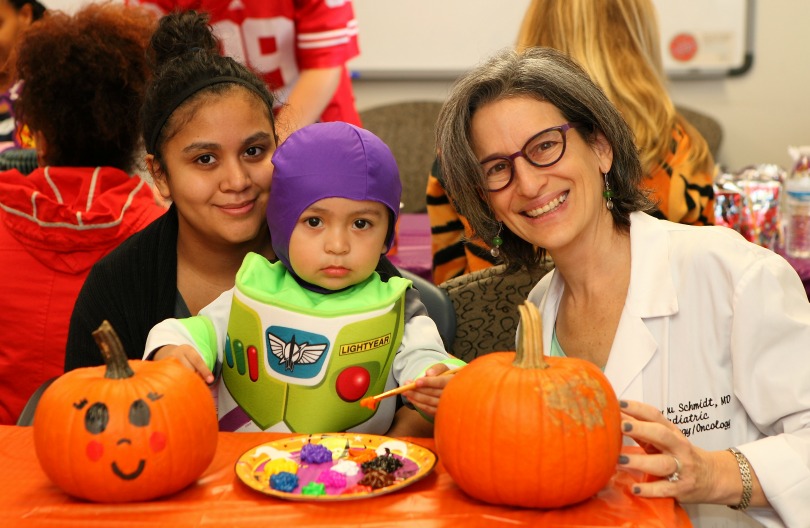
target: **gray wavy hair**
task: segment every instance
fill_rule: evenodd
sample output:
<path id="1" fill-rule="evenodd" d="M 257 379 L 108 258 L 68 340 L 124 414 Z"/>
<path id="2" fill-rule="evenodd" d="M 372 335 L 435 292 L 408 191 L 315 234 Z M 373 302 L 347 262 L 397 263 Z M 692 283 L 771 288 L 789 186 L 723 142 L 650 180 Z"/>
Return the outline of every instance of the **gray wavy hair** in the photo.
<path id="1" fill-rule="evenodd" d="M 613 194 L 614 207 L 611 212 L 617 229 L 629 230 L 631 212 L 652 210 L 653 204 L 639 186 L 642 176 L 642 169 L 632 132 L 618 111 L 578 64 L 557 50 L 537 47 L 518 52 L 510 49 L 501 51 L 457 80 L 441 109 L 437 122 L 437 145 L 446 190 L 460 213 L 467 217 L 474 232 L 484 240 L 491 240 L 501 228 L 491 209 L 482 168 L 472 149 L 471 125 L 472 117 L 479 108 L 493 102 L 513 97 L 529 97 L 555 105 L 568 122 L 577 122 L 585 125 L 574 130 L 591 146 L 595 141 L 597 130 L 602 132 L 613 150 L 613 164 L 607 177 Z M 538 268 L 545 254 L 544 248 L 536 248 L 503 226 L 501 254 L 511 272 L 521 267 L 531 270 Z"/>

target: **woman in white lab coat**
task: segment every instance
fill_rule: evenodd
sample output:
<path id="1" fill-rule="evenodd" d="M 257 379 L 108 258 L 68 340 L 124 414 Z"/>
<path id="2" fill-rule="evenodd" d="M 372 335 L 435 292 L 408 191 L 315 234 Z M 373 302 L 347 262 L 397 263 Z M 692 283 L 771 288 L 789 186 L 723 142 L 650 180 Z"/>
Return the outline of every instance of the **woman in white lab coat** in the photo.
<path id="1" fill-rule="evenodd" d="M 689 226 L 658 220 L 644 213 L 653 207 L 638 185 L 642 172 L 631 131 L 601 91 L 574 62 L 550 48 L 534 48 L 521 53 L 506 50 L 461 78 L 451 91 L 438 120 L 438 146 L 449 192 L 478 235 L 491 242 L 511 268 L 534 267 L 548 252 L 557 266 L 528 296 L 541 307 L 545 353 L 588 359 L 603 369 L 622 402 L 624 435 L 645 448 L 645 454 L 621 455 L 618 467 L 642 471 L 654 478 L 635 486 L 633 492 L 646 497 L 672 496 L 684 504 L 696 526 L 807 526 L 810 521 L 810 348 L 810 306 L 798 275 L 784 259 L 725 228 Z"/>

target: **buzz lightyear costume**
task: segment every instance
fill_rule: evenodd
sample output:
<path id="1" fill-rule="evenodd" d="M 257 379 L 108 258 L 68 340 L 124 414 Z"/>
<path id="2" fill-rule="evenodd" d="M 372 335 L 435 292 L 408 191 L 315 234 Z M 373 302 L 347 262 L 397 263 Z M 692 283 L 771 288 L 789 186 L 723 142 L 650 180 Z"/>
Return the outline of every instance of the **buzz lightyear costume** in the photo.
<path id="1" fill-rule="evenodd" d="M 335 197 L 382 202 L 392 212 L 387 244 L 390 248 L 402 189 L 395 161 L 388 147 L 372 133 L 342 122 L 312 124 L 292 134 L 273 154 L 274 176 L 266 214 L 278 263 L 271 263 L 257 253 L 247 255 L 236 277 L 235 286 L 192 318 L 164 320 L 148 334 L 146 355 L 166 344 L 188 344 L 196 348 L 217 376 L 217 399 L 221 430 L 314 432 L 347 431 L 383 434 L 390 428 L 396 408 L 393 397 L 382 401 L 375 411 L 361 406 L 358 400 L 398 386 L 402 382 L 419 376 L 430 366 L 442 362 L 455 367 L 464 364 L 446 354 L 438 330 L 407 280 L 397 276 L 384 283 L 376 272 L 360 283 L 335 293 L 305 282 L 290 268 L 288 247 L 292 231 L 304 209 L 320 199 Z"/>

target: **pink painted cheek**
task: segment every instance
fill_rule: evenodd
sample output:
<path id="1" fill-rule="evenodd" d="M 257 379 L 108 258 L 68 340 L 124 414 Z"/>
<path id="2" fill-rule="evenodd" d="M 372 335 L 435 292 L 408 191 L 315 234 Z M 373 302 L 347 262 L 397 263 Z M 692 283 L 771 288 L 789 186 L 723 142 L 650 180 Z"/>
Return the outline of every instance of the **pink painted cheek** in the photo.
<path id="1" fill-rule="evenodd" d="M 86 454 L 89 460 L 94 462 L 99 460 L 103 456 L 104 448 L 102 443 L 97 441 L 89 441 L 86 447 Z"/>
<path id="2" fill-rule="evenodd" d="M 160 432 L 152 432 L 150 439 L 150 446 L 153 452 L 159 452 L 165 449 L 167 441 L 165 433 Z"/>

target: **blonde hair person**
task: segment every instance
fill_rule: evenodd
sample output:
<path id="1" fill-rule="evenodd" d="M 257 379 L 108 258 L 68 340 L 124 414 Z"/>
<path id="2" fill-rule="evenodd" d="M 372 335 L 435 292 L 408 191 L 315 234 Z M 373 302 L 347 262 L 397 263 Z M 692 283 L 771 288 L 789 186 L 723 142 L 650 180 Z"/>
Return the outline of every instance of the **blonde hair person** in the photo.
<path id="1" fill-rule="evenodd" d="M 697 130 L 678 114 L 666 90 L 655 7 L 650 0 L 533 0 L 526 11 L 516 44 L 518 51 L 537 46 L 556 48 L 578 62 L 619 110 L 634 134 L 644 176 L 638 185 L 648 192 L 658 208 L 650 213 L 654 216 L 685 224 L 705 225 L 714 223 L 713 158 L 704 139 Z M 453 200 L 446 192 L 440 165 L 436 162 L 431 171 L 426 189 L 427 209 L 431 223 L 434 282 L 438 283 L 500 263 L 503 259 L 491 253 L 493 240 L 473 231 L 463 211 L 458 210 Z"/>
<path id="2" fill-rule="evenodd" d="M 656 10 L 651 0 L 532 0 L 525 14 L 517 41 L 518 51 L 537 46 L 559 49 L 578 62 L 618 109 L 634 134 L 644 174 L 641 185 L 652 192 L 652 197 L 665 217 L 672 221 L 691 224 L 714 224 L 712 180 L 714 161 L 705 140 L 696 129 L 678 114 L 666 88 Z"/>

